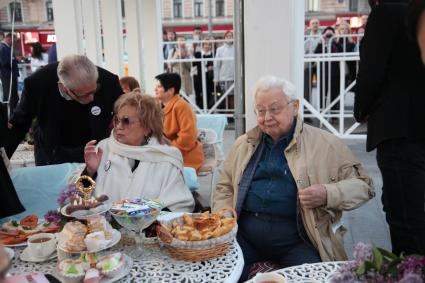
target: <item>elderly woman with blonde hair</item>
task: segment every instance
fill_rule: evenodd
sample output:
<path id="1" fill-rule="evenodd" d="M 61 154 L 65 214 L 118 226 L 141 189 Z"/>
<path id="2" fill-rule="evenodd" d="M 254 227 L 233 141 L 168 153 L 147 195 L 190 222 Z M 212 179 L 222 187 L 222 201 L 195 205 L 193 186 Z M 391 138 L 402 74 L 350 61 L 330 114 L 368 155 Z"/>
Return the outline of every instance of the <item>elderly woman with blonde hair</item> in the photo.
<path id="1" fill-rule="evenodd" d="M 150 199 L 159 199 L 162 204 L 171 211 L 180 211 L 191 212 L 195 204 L 191 193 L 184 183 L 183 174 L 183 159 L 180 151 L 176 148 L 165 144 L 163 134 L 163 116 L 160 106 L 154 98 L 148 95 L 141 95 L 138 91 L 133 91 L 117 100 L 114 106 L 113 130 L 110 137 L 103 140 L 97 145 L 95 139 L 85 145 L 84 155 L 86 167 L 85 172 L 97 180 L 96 194 L 107 194 L 113 202 L 123 198 L 136 197 L 142 197 Z"/>

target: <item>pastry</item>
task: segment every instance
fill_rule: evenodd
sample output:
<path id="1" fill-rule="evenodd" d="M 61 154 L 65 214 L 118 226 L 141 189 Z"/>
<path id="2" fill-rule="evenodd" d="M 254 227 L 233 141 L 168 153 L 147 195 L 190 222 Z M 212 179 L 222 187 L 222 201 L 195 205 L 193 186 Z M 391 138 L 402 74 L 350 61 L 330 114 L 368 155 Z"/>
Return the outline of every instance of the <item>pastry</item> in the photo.
<path id="1" fill-rule="evenodd" d="M 68 222 L 64 227 L 59 237 L 59 241 L 60 245 L 64 247 L 67 251 L 74 252 L 82 251 L 86 249 L 86 245 L 84 241 L 84 238 L 87 233 L 87 227 L 79 221 L 72 222 Z"/>
<path id="2" fill-rule="evenodd" d="M 84 278 L 83 282 L 86 283 L 99 283 L 103 276 L 100 273 L 98 269 L 92 268 L 88 270 L 87 271 Z"/>
<path id="3" fill-rule="evenodd" d="M 104 216 L 100 215 L 96 215 L 87 219 L 87 223 L 88 233 L 100 232 L 100 231 L 104 232 L 105 238 L 105 239 L 110 240 L 112 239 L 112 229 L 111 225 L 107 222 Z"/>
<path id="4" fill-rule="evenodd" d="M 193 216 L 186 214 L 180 219 L 173 220 L 169 226 L 163 223 L 157 226 L 157 234 L 162 241 L 166 243 L 171 243 L 173 238 L 176 238 L 183 241 L 193 241 L 208 240 L 212 238 L 216 238 L 224 235 L 230 232 L 236 224 L 236 218 L 232 217 L 225 217 L 225 212 L 229 209 L 224 209 L 214 213 L 206 212 Z"/>
<path id="5" fill-rule="evenodd" d="M 64 259 L 66 260 L 61 261 L 58 266 L 59 274 L 64 278 L 65 282 L 69 283 L 80 282 L 82 281 L 88 268 L 87 264 L 84 263 L 80 260 Z"/>
<path id="6" fill-rule="evenodd" d="M 108 277 L 114 277 L 120 273 L 124 267 L 124 258 L 122 254 L 118 252 L 104 257 L 100 258 L 98 264 L 97 262 L 96 268 L 100 270 L 101 274 L 102 274 Z"/>
<path id="7" fill-rule="evenodd" d="M 106 239 L 104 231 L 99 231 L 93 233 L 87 234 L 84 240 L 85 246 L 87 247 L 87 251 L 92 252 L 100 250 L 106 247 L 111 241 L 111 240 Z"/>
<path id="8" fill-rule="evenodd" d="M 65 212 L 69 215 L 77 211 L 84 210 L 89 210 L 100 206 L 104 204 L 109 198 L 105 195 L 101 195 L 97 197 L 92 197 L 86 200 L 79 195 L 77 194 L 70 198 L 70 202 L 68 206 L 66 207 Z"/>

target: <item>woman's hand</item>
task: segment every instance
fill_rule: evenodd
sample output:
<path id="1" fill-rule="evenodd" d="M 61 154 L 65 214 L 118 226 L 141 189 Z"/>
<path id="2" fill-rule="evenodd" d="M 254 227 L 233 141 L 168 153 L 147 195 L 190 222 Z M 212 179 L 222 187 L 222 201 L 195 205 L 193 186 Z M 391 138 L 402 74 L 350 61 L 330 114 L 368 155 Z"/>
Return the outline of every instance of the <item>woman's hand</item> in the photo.
<path id="1" fill-rule="evenodd" d="M 92 177 L 97 171 L 101 161 L 103 153 L 102 149 L 99 147 L 96 151 L 96 140 L 91 140 L 91 141 L 87 143 L 84 149 L 84 157 L 87 170 L 88 174 Z"/>

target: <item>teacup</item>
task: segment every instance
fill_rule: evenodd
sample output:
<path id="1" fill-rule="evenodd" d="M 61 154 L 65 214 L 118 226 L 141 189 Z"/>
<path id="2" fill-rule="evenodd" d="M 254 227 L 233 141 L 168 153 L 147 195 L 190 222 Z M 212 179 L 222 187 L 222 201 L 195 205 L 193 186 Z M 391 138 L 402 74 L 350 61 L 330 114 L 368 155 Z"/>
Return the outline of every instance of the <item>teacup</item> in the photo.
<path id="1" fill-rule="evenodd" d="M 55 251 L 56 247 L 56 239 L 54 234 L 48 233 L 40 233 L 29 237 L 27 243 L 28 243 L 28 247 L 29 255 L 34 258 L 45 258 L 52 254 Z"/>
<path id="2" fill-rule="evenodd" d="M 257 273 L 253 279 L 253 282 L 256 283 L 285 283 L 285 279 L 282 275 L 275 273 Z"/>

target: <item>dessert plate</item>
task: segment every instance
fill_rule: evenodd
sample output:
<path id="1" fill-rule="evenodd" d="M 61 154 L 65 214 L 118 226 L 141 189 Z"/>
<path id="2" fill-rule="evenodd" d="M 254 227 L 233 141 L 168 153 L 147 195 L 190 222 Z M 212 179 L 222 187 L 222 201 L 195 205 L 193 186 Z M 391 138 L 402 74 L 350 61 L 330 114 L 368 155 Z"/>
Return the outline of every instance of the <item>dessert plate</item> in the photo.
<path id="1" fill-rule="evenodd" d="M 121 234 L 118 230 L 114 229 L 112 231 L 112 240 L 103 248 L 95 250 L 90 251 L 88 252 L 93 253 L 101 251 L 109 248 L 113 246 L 119 242 L 121 238 Z M 68 250 L 64 247 L 59 244 L 58 243 L 58 248 L 63 251 L 67 253 L 75 254 L 79 254 L 82 252 L 87 252 L 87 250 L 79 251 L 70 251 Z"/>
<path id="2" fill-rule="evenodd" d="M 112 202 L 108 201 L 107 201 L 98 207 L 87 210 L 80 210 L 67 215 L 66 210 L 66 208 L 71 205 L 69 204 L 66 205 L 61 208 L 61 214 L 67 217 L 71 217 L 79 219 L 86 219 L 91 217 L 92 216 L 102 214 L 108 211 L 112 206 Z"/>
<path id="3" fill-rule="evenodd" d="M 115 282 L 129 274 L 131 270 L 133 265 L 133 261 L 132 258 L 125 254 L 123 254 L 124 259 L 125 261 L 124 266 L 120 272 L 115 276 L 110 278 L 108 277 L 103 277 L 100 281 L 99 283 L 110 283 Z M 59 278 L 60 279 L 64 282 L 66 282 L 66 280 L 64 277 L 57 273 L 57 270 L 55 275 L 54 273 L 54 276 Z"/>
<path id="4" fill-rule="evenodd" d="M 57 257 L 57 253 L 56 250 L 50 255 L 48 257 L 42 258 L 32 257 L 29 252 L 29 248 L 28 247 L 24 249 L 20 255 L 20 260 L 30 262 L 42 262 L 53 259 Z"/>

